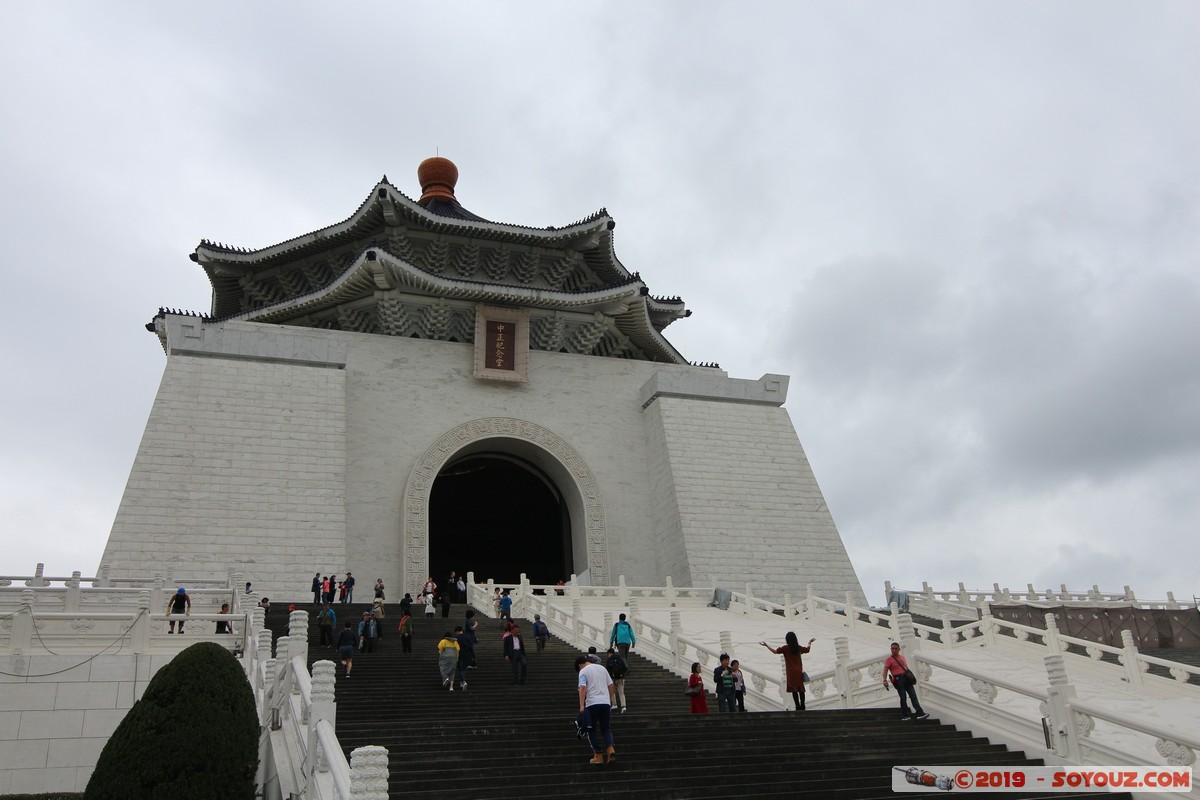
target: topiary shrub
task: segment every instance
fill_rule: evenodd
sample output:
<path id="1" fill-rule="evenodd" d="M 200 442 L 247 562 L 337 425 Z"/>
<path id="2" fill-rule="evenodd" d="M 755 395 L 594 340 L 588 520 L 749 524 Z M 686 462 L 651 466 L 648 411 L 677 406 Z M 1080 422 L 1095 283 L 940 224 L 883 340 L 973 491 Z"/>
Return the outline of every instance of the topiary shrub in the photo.
<path id="1" fill-rule="evenodd" d="M 252 800 L 255 790 L 254 779 L 257 768 L 259 729 L 252 690 L 239 663 L 226 649 L 214 643 L 196 643 L 178 654 L 150 680 L 141 699 L 133 705 L 104 748 L 84 794 L 84 800 Z"/>

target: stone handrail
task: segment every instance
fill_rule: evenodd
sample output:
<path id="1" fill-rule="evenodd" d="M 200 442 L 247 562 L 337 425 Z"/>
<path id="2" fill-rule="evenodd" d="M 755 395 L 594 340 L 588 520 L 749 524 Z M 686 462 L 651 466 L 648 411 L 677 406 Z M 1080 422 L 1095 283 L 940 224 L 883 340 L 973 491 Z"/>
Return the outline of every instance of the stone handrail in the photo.
<path id="1" fill-rule="evenodd" d="M 1192 766 L 1195 762 L 1195 753 L 1200 750 L 1200 735 L 1177 730 L 1165 731 L 1160 727 L 1154 727 L 1139 719 L 1074 698 L 1070 703 L 1071 708 L 1075 711 L 1095 719 L 1099 719 L 1121 728 L 1156 738 L 1155 749 L 1171 766 Z"/>
<path id="2" fill-rule="evenodd" d="M 1027 584 L 1025 590 L 1015 592 L 994 582 L 992 590 L 966 589 L 965 584 L 959 582 L 957 590 L 947 591 L 934 590 L 927 582 L 923 582 L 921 590 L 905 590 L 911 601 L 919 597 L 930 603 L 952 604 L 956 607 L 980 608 L 991 603 L 1020 603 L 1032 605 L 1117 605 L 1151 609 L 1155 608 L 1176 609 L 1187 608 L 1188 604 L 1178 602 L 1173 592 L 1167 592 L 1167 600 L 1139 601 L 1130 586 L 1125 586 L 1121 592 L 1102 592 L 1096 584 L 1084 591 L 1072 591 L 1064 584 L 1057 589 L 1036 590 L 1032 584 Z M 885 591 L 890 599 L 894 588 L 888 580 L 885 584 Z M 941 616 L 941 612 L 930 615 L 937 617 Z"/>

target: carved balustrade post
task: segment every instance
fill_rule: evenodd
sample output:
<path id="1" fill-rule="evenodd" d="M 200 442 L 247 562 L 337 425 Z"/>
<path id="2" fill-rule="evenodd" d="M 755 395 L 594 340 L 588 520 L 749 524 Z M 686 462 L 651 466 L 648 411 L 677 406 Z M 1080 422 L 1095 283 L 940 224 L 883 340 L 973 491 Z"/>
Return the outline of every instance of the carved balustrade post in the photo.
<path id="1" fill-rule="evenodd" d="M 811 621 L 813 615 L 815 611 L 815 593 L 813 585 L 810 583 L 806 585 L 806 598 L 804 604 L 804 608 L 803 617 L 804 621 Z"/>
<path id="2" fill-rule="evenodd" d="M 378 746 L 366 746 L 352 750 L 350 764 L 351 800 L 388 800 L 388 749 Z"/>
<path id="3" fill-rule="evenodd" d="M 35 570 L 35 574 L 33 578 L 26 581 L 26 587 L 45 587 L 49 585 L 49 583 L 44 577 L 44 563 L 37 563 Z"/>
<path id="4" fill-rule="evenodd" d="M 93 583 L 93 587 L 111 587 L 111 569 L 110 565 L 106 563 L 102 563 L 99 568 L 97 579 Z"/>
<path id="5" fill-rule="evenodd" d="M 628 620 L 632 623 L 641 616 L 640 607 L 640 600 L 636 597 L 631 597 L 629 604 Z"/>
<path id="6" fill-rule="evenodd" d="M 328 762 L 320 748 L 316 730 L 318 721 L 327 720 L 331 726 L 336 726 L 335 677 L 336 666 L 333 661 L 323 660 L 314 663 L 312 669 L 311 704 L 308 713 L 306 734 L 307 738 L 306 773 L 310 775 L 315 771 L 328 772 Z"/>
<path id="7" fill-rule="evenodd" d="M 74 571 L 70 580 L 67 581 L 67 589 L 64 608 L 66 612 L 76 613 L 80 611 L 81 591 L 81 572 Z"/>
<path id="8" fill-rule="evenodd" d="M 1071 598 L 1070 594 L 1065 583 L 1060 585 L 1060 591 L 1059 598 L 1060 600 L 1069 602 Z"/>
<path id="9" fill-rule="evenodd" d="M 981 628 L 986 646 L 991 647 L 996 646 L 996 631 L 995 620 L 992 614 L 990 604 L 985 604 L 981 610 Z"/>
<path id="10" fill-rule="evenodd" d="M 901 613 L 896 616 L 897 621 L 896 640 L 900 642 L 902 647 L 906 651 L 912 651 L 920 649 L 921 640 L 916 637 L 911 615 L 907 613 Z"/>
<path id="11" fill-rule="evenodd" d="M 258 628 L 256 635 L 256 651 L 254 677 L 256 686 L 262 687 L 264 697 L 273 684 L 273 678 L 269 681 L 263 673 L 266 663 L 272 659 L 272 631 Z"/>
<path id="12" fill-rule="evenodd" d="M 242 590 L 244 583 L 244 575 L 236 571 L 231 571 L 230 578 L 230 601 L 232 610 L 250 610 L 246 601 L 248 597 Z"/>
<path id="13" fill-rule="evenodd" d="M 571 623 L 572 633 L 572 645 L 578 645 L 581 636 L 583 616 L 581 598 L 574 596 L 571 602 L 572 610 L 572 619 Z M 608 618 L 611 619 L 611 612 Z"/>
<path id="14" fill-rule="evenodd" d="M 853 631 L 858 624 L 857 612 L 854 605 L 854 594 L 848 590 L 845 594 L 845 612 L 848 628 Z"/>
<path id="15" fill-rule="evenodd" d="M 952 621 L 948 613 L 941 616 L 942 630 L 942 642 L 945 647 L 952 649 L 956 646 L 957 640 L 957 632 L 954 630 Z"/>
<path id="16" fill-rule="evenodd" d="M 166 601 L 164 598 L 164 578 L 162 574 L 158 572 L 155 576 L 150 593 L 149 599 L 150 607 L 156 609 L 162 609 L 166 610 Z"/>
<path id="17" fill-rule="evenodd" d="M 970 604 L 970 598 L 965 588 L 965 584 L 962 582 L 958 582 L 958 589 L 957 598 L 961 604 Z"/>
<path id="18" fill-rule="evenodd" d="M 1139 653 L 1132 631 L 1122 629 L 1121 634 L 1123 649 L 1120 659 L 1125 669 L 1129 683 L 1133 686 L 1144 686 L 1144 677 L 1138 657 Z"/>
<path id="19" fill-rule="evenodd" d="M 678 640 L 682 630 L 681 621 L 681 613 L 677 610 L 672 610 L 669 615 L 670 622 L 669 645 L 672 653 L 673 663 L 677 670 L 681 665 L 681 661 L 678 650 Z"/>
<path id="20" fill-rule="evenodd" d="M 719 632 L 720 651 L 729 655 L 731 659 L 736 658 L 734 650 L 731 631 L 725 630 Z"/>
<path id="21" fill-rule="evenodd" d="M 743 615 L 750 615 L 755 607 L 754 598 L 752 592 L 752 586 L 748 581 L 745 586 L 745 606 L 743 611 Z"/>
<path id="22" fill-rule="evenodd" d="M 1136 597 L 1133 591 L 1130 586 L 1127 585 L 1123 587 L 1124 589 L 1124 599 L 1128 602 L 1132 603 L 1136 603 Z"/>
<path id="23" fill-rule="evenodd" d="M 786 618 L 795 614 L 796 611 L 792 604 L 792 598 L 790 592 L 785 592 L 783 596 L 784 617 Z"/>
<path id="24" fill-rule="evenodd" d="M 1032 583 L 1027 583 L 1027 592 L 1024 599 L 1031 601 L 1036 601 L 1039 596 Z"/>
<path id="25" fill-rule="evenodd" d="M 1042 709 L 1049 721 L 1053 751 L 1070 764 L 1079 765 L 1083 763 L 1079 738 L 1089 735 L 1093 722 L 1089 716 L 1073 710 L 1070 706 L 1076 695 L 1075 688 L 1069 685 L 1062 654 L 1054 653 L 1043 658 L 1049 676 L 1048 698 Z"/>
<path id="26" fill-rule="evenodd" d="M 1046 628 L 1044 636 L 1046 646 L 1047 646 L 1052 654 L 1061 654 L 1063 651 L 1059 637 L 1059 632 L 1056 619 L 1053 613 L 1046 613 L 1044 617 Z"/>
<path id="27" fill-rule="evenodd" d="M 577 574 L 575 573 L 571 573 L 567 589 L 567 595 L 573 598 L 578 598 L 582 596 L 581 588 L 578 583 Z"/>
<path id="28" fill-rule="evenodd" d="M 35 592 L 31 589 L 26 589 L 21 591 L 21 601 L 19 609 L 13 618 L 10 642 L 10 648 L 13 655 L 25 655 L 32 645 L 33 632 L 35 623 L 33 607 L 35 602 Z"/>
<path id="29" fill-rule="evenodd" d="M 1169 609 L 1177 609 L 1181 608 L 1180 604 L 1176 600 L 1174 593 L 1171 590 L 1166 593 L 1167 598 L 1167 602 L 1166 607 Z"/>
<path id="30" fill-rule="evenodd" d="M 664 596 L 669 606 L 672 607 L 676 605 L 677 597 L 677 591 L 673 584 L 671 576 L 666 576 L 665 583 Z"/>
<path id="31" fill-rule="evenodd" d="M 277 701 L 278 693 L 274 691 L 279 667 L 279 660 L 271 657 L 262 662 L 261 674 L 262 684 L 262 700 L 260 710 L 260 727 L 271 727 L 273 723 L 273 709 L 277 707 Z"/>
<path id="32" fill-rule="evenodd" d="M 253 605 L 250 610 L 251 617 L 253 626 L 255 630 L 263 630 L 266 628 L 265 623 L 265 609 L 259 606 Z"/>
<path id="33" fill-rule="evenodd" d="M 133 653 L 140 654 L 148 653 L 151 630 L 151 592 L 143 590 L 138 593 L 138 616 L 133 625 L 131 643 Z"/>
<path id="34" fill-rule="evenodd" d="M 843 708 L 855 708 L 855 703 L 848 666 L 850 659 L 849 638 L 844 636 L 839 636 L 834 638 L 835 652 L 835 680 L 840 696 L 839 706 Z"/>
<path id="35" fill-rule="evenodd" d="M 626 585 L 626 580 L 624 575 L 618 576 L 617 598 L 621 605 L 623 606 L 627 604 L 630 597 L 630 593 Z"/>
<path id="36" fill-rule="evenodd" d="M 608 641 L 607 637 L 609 636 L 614 624 L 614 616 L 612 611 L 606 611 L 603 615 L 603 630 L 602 637 L 606 647 Z"/>
<path id="37" fill-rule="evenodd" d="M 290 671 L 288 664 L 290 660 L 288 656 L 289 644 L 289 636 L 279 636 L 275 642 L 275 658 L 278 663 L 277 676 L 277 681 L 281 680 L 290 683 Z"/>
<path id="38" fill-rule="evenodd" d="M 287 655 L 289 659 L 299 656 L 306 661 L 308 652 L 309 616 L 307 611 L 299 610 L 289 613 L 288 634 L 288 646 Z"/>

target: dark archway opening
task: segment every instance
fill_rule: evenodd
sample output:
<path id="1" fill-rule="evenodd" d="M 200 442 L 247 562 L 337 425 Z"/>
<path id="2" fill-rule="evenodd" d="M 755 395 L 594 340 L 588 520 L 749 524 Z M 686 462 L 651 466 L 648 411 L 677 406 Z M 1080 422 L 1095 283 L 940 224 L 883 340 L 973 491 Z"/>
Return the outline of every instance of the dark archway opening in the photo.
<path id="1" fill-rule="evenodd" d="M 517 582 L 524 571 L 532 583 L 553 584 L 570 576 L 573 570 L 570 518 L 560 492 L 549 478 L 529 463 L 505 454 L 485 453 L 471 455 L 445 465 L 430 490 L 429 563 L 433 579 L 442 585 L 451 569 L 463 575 L 472 570 L 477 581 Z"/>

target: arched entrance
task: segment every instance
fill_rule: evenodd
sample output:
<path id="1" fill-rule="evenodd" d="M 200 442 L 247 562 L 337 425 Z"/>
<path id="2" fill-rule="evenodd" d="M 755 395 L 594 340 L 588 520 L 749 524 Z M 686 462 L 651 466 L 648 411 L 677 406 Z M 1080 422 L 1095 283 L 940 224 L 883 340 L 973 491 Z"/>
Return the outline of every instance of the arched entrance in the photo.
<path id="1" fill-rule="evenodd" d="M 417 592 L 428 575 L 443 581 L 444 575 L 431 569 L 430 554 L 431 493 L 447 465 L 466 464 L 471 457 L 507 459 L 511 469 L 519 469 L 542 478 L 557 491 L 564 516 L 563 535 L 568 541 L 562 546 L 571 556 L 563 559 L 564 567 L 569 563 L 582 584 L 608 585 L 610 578 L 605 514 L 598 484 L 591 470 L 576 450 L 559 435 L 535 423 L 507 417 L 475 419 L 446 432 L 425 452 L 414 467 L 405 490 L 403 512 L 404 591 Z M 527 551 L 519 538 L 512 548 L 526 564 L 535 563 L 537 555 Z M 475 566 L 447 563 L 443 570 L 474 571 Z M 485 581 L 489 576 L 476 572 L 476 581 Z"/>
<path id="2" fill-rule="evenodd" d="M 453 569 L 461 574 L 473 570 L 477 580 L 493 579 L 499 583 L 514 583 L 524 572 L 532 583 L 552 584 L 573 574 L 570 518 L 561 494 L 552 481 L 533 465 L 509 454 L 491 452 L 470 455 L 447 463 L 434 482 L 430 497 L 429 526 L 429 564 L 435 580 L 445 577 Z"/>

